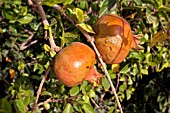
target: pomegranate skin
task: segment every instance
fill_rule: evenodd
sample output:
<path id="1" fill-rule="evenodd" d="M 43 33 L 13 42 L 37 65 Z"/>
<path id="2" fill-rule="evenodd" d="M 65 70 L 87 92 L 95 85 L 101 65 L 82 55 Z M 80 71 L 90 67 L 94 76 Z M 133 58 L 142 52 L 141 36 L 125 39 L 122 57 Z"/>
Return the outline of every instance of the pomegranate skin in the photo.
<path id="1" fill-rule="evenodd" d="M 111 14 L 107 14 L 99 18 L 99 19 L 94 25 L 93 27 L 95 32 L 96 32 L 95 39 L 95 43 L 98 50 L 102 57 L 103 61 L 107 64 L 113 64 L 122 62 L 127 56 L 130 50 L 132 42 L 132 31 L 130 26 L 128 22 L 124 19 L 116 15 Z"/>
<path id="2" fill-rule="evenodd" d="M 89 74 L 91 69 L 93 69 L 95 62 L 95 53 L 91 48 L 84 44 L 79 42 L 74 42 L 60 51 L 55 58 L 53 66 L 53 70 L 55 75 L 61 82 L 67 86 L 71 87 L 74 86 L 81 84 L 85 79 L 86 81 L 86 76 Z"/>

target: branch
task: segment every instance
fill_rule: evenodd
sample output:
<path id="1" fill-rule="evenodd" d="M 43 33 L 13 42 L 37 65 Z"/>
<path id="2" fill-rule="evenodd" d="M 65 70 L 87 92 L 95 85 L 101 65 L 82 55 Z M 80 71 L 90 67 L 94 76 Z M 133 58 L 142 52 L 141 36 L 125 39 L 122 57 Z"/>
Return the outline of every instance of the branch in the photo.
<path id="1" fill-rule="evenodd" d="M 21 50 L 24 50 L 26 49 L 37 42 L 37 40 L 32 41 L 31 43 L 30 41 L 32 40 L 33 37 L 34 37 L 34 33 L 32 33 L 32 32 L 26 29 L 23 31 L 30 35 L 29 38 L 27 39 L 28 40 L 20 44 L 20 48 Z M 29 42 L 30 42 L 30 43 Z M 29 43 L 29 44 L 28 44 Z"/>
<path id="2" fill-rule="evenodd" d="M 102 59 L 101 56 L 94 43 L 94 38 L 93 38 L 89 35 L 87 31 L 86 31 L 81 27 L 77 24 L 76 23 L 76 22 L 65 13 L 60 6 L 55 4 L 53 7 L 54 8 L 63 15 L 77 27 L 83 34 L 87 39 L 87 40 L 92 46 L 97 55 L 98 58 L 103 68 L 107 78 L 111 86 L 111 88 L 116 100 L 121 113 L 123 113 L 123 112 L 119 99 L 117 95 L 116 90 L 112 82 L 108 72 L 106 68 L 105 64 Z"/>
<path id="3" fill-rule="evenodd" d="M 49 26 L 49 23 L 46 17 L 46 15 L 43 9 L 42 5 L 38 4 L 40 3 L 40 0 L 34 0 L 38 10 L 43 22 L 44 26 Z M 49 42 L 51 46 L 52 51 L 54 51 L 58 52 L 60 49 L 60 47 L 56 46 L 55 42 L 53 38 L 52 33 L 49 33 Z"/>
<path id="4" fill-rule="evenodd" d="M 37 106 L 37 104 L 39 97 L 40 96 L 43 85 L 46 79 L 48 74 L 49 74 L 51 67 L 51 63 L 50 63 L 45 73 L 45 74 L 42 79 L 38 90 L 37 93 L 36 99 L 33 107 L 32 108 L 32 113 L 33 113 Z"/>

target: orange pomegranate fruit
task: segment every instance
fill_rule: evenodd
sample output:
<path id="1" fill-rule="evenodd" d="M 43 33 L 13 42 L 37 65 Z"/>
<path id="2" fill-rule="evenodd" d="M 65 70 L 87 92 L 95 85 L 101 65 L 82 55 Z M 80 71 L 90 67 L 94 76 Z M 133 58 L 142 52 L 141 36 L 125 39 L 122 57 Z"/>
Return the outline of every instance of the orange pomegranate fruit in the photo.
<path id="1" fill-rule="evenodd" d="M 93 27 L 95 32 L 96 32 L 95 39 L 95 43 L 98 50 L 101 55 L 103 60 L 106 64 L 110 64 L 119 63 L 123 61 L 127 56 L 130 50 L 130 49 L 133 45 L 136 46 L 134 42 L 132 41 L 134 41 L 131 28 L 129 24 L 126 20 L 119 16 L 112 14 L 107 14 L 99 18 L 99 19 L 94 25 Z"/>
<path id="2" fill-rule="evenodd" d="M 74 86 L 81 84 L 84 80 L 88 80 L 89 82 L 93 82 L 96 81 L 97 83 L 102 75 L 94 69 L 95 59 L 95 52 L 88 46 L 82 43 L 78 42 L 73 42 L 68 46 L 63 49 L 56 55 L 53 66 L 53 71 L 55 75 L 61 82 L 67 86 L 71 87 Z"/>

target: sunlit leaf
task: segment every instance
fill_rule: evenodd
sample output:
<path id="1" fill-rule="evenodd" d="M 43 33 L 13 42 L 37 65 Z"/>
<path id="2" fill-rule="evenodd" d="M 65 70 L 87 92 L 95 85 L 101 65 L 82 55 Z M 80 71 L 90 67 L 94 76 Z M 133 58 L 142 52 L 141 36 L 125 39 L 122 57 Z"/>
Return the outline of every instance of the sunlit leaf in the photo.
<path id="1" fill-rule="evenodd" d="M 91 98 L 96 96 L 96 95 L 95 91 L 91 89 L 89 93 L 89 97 Z"/>
<path id="2" fill-rule="evenodd" d="M 119 89 L 120 91 L 124 91 L 127 87 L 127 85 L 125 84 L 121 84 L 123 85 L 120 85 Z"/>
<path id="3" fill-rule="evenodd" d="M 65 107 L 63 112 L 61 113 L 72 113 L 73 112 L 73 108 L 71 104 L 69 103 L 67 103 L 66 107 Z"/>
<path id="4" fill-rule="evenodd" d="M 158 10 L 160 11 L 163 11 L 170 12 L 170 7 L 162 6 L 161 7 L 160 6 Z"/>
<path id="5" fill-rule="evenodd" d="M 44 103 L 44 106 L 46 110 L 49 110 L 50 108 L 50 104 L 48 103 Z"/>
<path id="6" fill-rule="evenodd" d="M 95 113 L 93 107 L 90 105 L 86 103 L 84 103 L 82 107 L 85 113 Z"/>
<path id="7" fill-rule="evenodd" d="M 22 24 L 27 24 L 31 22 L 34 18 L 35 17 L 31 14 L 28 14 L 24 16 L 24 17 L 17 20 L 19 22 Z"/>
<path id="8" fill-rule="evenodd" d="M 45 96 L 49 95 L 47 96 L 52 96 L 52 93 L 48 91 L 44 91 L 40 94 L 43 96 L 47 95 Z"/>
<path id="9" fill-rule="evenodd" d="M 78 19 L 78 23 L 82 23 L 84 20 L 84 15 L 83 10 L 79 9 L 80 8 L 75 8 L 75 11 L 77 19 Z"/>
<path id="10" fill-rule="evenodd" d="M 50 50 L 51 52 L 51 48 L 46 44 L 43 45 L 45 46 L 43 46 L 45 51 L 49 52 Z"/>
<path id="11" fill-rule="evenodd" d="M 96 34 L 95 33 L 90 25 L 83 23 L 81 24 L 77 24 L 84 29 L 86 31 L 90 33 Z"/>
<path id="12" fill-rule="evenodd" d="M 162 30 L 153 35 L 150 46 L 151 47 L 155 46 L 158 42 L 161 42 L 167 39 L 168 35 L 167 33 L 166 33 Z"/>
<path id="13" fill-rule="evenodd" d="M 23 96 L 23 102 L 24 106 L 28 106 L 28 105 L 30 101 L 30 97 L 29 96 L 25 96 L 24 98 Z"/>
<path id="14" fill-rule="evenodd" d="M 129 65 L 129 64 L 126 65 L 122 68 L 124 69 L 121 69 L 120 73 L 126 73 L 130 70 Z"/>
<path id="15" fill-rule="evenodd" d="M 131 91 L 127 90 L 126 91 L 127 100 L 129 100 L 131 97 Z"/>
<path id="16" fill-rule="evenodd" d="M 118 72 L 119 70 L 120 65 L 118 64 L 112 64 L 112 68 L 111 66 L 113 72 Z"/>
<path id="17" fill-rule="evenodd" d="M 64 0 L 41 0 L 41 4 L 43 5 L 52 6 L 56 4 L 63 3 L 66 1 Z"/>
<path id="18" fill-rule="evenodd" d="M 54 51 L 50 51 L 50 56 L 53 58 L 56 54 L 56 52 Z"/>
<path id="19" fill-rule="evenodd" d="M 140 70 L 142 74 L 144 74 L 148 75 L 148 70 L 146 69 L 142 69 Z"/>
<path id="20" fill-rule="evenodd" d="M 170 62 L 167 62 L 163 64 L 160 69 L 157 69 L 157 72 L 161 72 L 164 68 L 166 68 L 170 67 Z"/>
<path id="21" fill-rule="evenodd" d="M 69 91 L 70 96 L 76 96 L 80 91 L 80 90 L 78 86 L 73 86 L 75 87 L 72 87 Z"/>
<path id="22" fill-rule="evenodd" d="M 15 100 L 14 105 L 15 109 L 17 113 L 25 113 L 26 112 L 26 108 L 21 100 Z"/>
<path id="23" fill-rule="evenodd" d="M 70 4 L 75 0 L 65 0 L 64 5 L 66 5 Z"/>

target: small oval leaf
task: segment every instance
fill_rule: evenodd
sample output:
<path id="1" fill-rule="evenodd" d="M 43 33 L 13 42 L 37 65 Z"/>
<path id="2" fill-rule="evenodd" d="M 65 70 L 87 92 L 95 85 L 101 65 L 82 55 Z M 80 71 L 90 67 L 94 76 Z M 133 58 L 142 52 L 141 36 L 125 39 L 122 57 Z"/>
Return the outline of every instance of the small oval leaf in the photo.
<path id="1" fill-rule="evenodd" d="M 70 96 L 76 96 L 80 91 L 78 86 L 75 86 L 73 87 L 69 90 Z"/>

